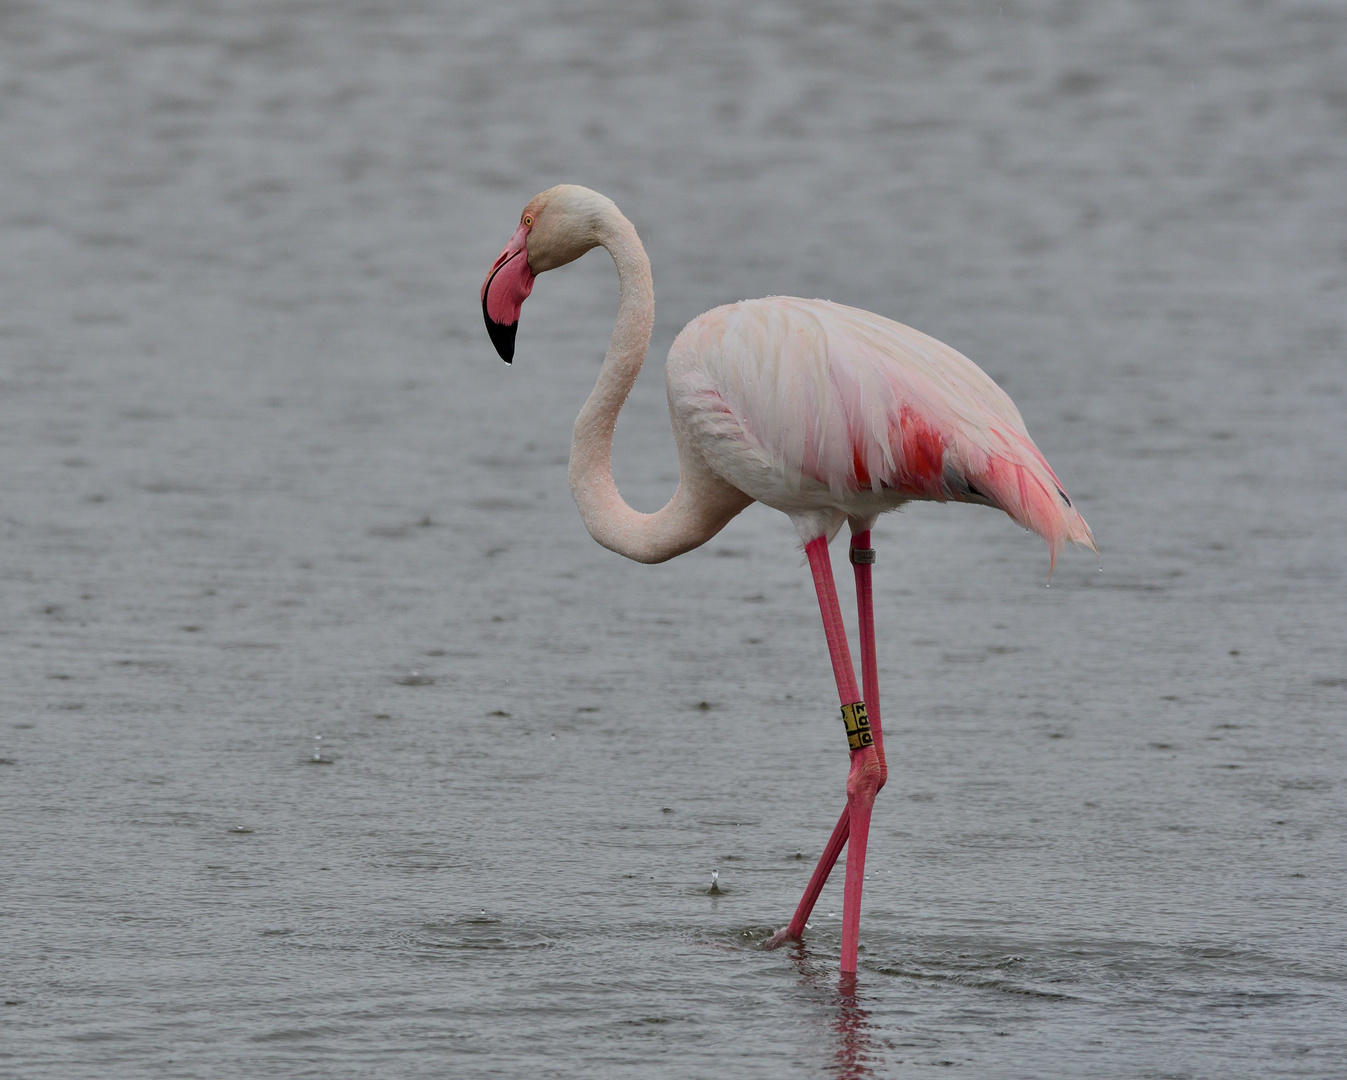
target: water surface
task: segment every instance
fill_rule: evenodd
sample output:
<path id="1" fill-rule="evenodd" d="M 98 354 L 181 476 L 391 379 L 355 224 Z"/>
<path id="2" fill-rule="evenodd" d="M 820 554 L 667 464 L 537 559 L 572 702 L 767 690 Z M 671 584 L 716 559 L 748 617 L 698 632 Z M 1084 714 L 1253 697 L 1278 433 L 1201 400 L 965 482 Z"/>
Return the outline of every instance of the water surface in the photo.
<path id="1" fill-rule="evenodd" d="M 1347 12 L 1332 3 L 499 4 L 60 1 L 1 5 L 0 364 L 0 825 L 0 1072 L 21 1077 L 905 1077 L 1321 1077 L 1347 1074 L 1344 577 L 1347 258 Z M 824 893 L 805 946 L 766 954 L 757 945 L 788 918 L 841 805 L 847 757 L 808 576 L 785 518 L 753 507 L 705 548 L 658 568 L 625 563 L 587 538 L 565 487 L 570 425 L 594 378 L 615 309 L 615 274 L 601 252 L 539 282 L 525 310 L 513 369 L 499 364 L 481 327 L 477 288 L 529 196 L 560 180 L 586 183 L 613 196 L 647 239 L 659 298 L 656 359 L 686 320 L 719 302 L 772 293 L 822 296 L 882 312 L 952 343 L 1003 383 L 1097 534 L 1105 561 L 1068 553 L 1051 582 L 1042 543 L 985 509 L 920 505 L 880 523 L 876 580 L 891 780 L 876 806 L 857 984 L 838 985 L 840 874 Z M 676 470 L 657 359 L 639 382 L 617 433 L 616 472 L 632 504 L 652 510 L 672 492 Z"/>

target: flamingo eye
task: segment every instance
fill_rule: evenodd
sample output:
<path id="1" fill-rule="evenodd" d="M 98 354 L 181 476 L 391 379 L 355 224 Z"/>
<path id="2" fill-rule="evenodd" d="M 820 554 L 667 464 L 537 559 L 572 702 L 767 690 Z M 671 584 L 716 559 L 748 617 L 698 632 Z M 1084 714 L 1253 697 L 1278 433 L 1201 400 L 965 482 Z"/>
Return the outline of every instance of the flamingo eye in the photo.
<path id="1" fill-rule="evenodd" d="M 522 219 L 523 225 L 527 227 L 531 227 L 533 223 L 533 216 L 530 214 L 525 214 Z"/>

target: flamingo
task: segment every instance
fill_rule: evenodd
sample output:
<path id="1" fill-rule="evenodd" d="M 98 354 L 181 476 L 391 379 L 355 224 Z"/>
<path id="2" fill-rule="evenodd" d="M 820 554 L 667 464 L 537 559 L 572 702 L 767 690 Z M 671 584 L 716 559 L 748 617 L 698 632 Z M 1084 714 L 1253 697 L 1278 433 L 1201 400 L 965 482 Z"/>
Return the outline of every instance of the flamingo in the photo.
<path id="1" fill-rule="evenodd" d="M 1015 404 L 980 368 L 955 350 L 927 335 L 872 313 L 826 301 L 779 296 L 724 305 L 697 317 L 682 330 L 670 349 L 665 369 L 669 408 L 680 468 L 678 485 L 667 506 L 642 514 L 622 500 L 611 473 L 611 445 L 617 417 L 645 360 L 653 327 L 653 286 L 649 260 L 634 227 L 609 198 L 579 185 L 558 185 L 533 197 L 482 285 L 481 300 L 487 330 L 502 360 L 512 362 L 520 309 L 539 274 L 571 262 L 598 245 L 609 251 L 619 274 L 619 310 L 601 372 L 575 423 L 569 465 L 570 489 L 588 532 L 602 546 L 641 563 L 660 563 L 704 544 L 755 500 L 788 514 L 803 544 L 815 585 L 850 752 L 845 806 L 790 923 L 766 941 L 767 948 L 802 938 L 808 917 L 843 847 L 847 844 L 840 965 L 844 976 L 856 974 L 865 855 L 873 802 L 886 781 L 873 615 L 871 530 L 879 515 L 913 500 L 956 501 L 996 507 L 1047 541 L 1053 566 L 1066 540 L 1098 551 L 1090 529 L 1030 437 Z M 858 603 L 862 686 L 857 686 L 827 546 L 847 522 Z"/>

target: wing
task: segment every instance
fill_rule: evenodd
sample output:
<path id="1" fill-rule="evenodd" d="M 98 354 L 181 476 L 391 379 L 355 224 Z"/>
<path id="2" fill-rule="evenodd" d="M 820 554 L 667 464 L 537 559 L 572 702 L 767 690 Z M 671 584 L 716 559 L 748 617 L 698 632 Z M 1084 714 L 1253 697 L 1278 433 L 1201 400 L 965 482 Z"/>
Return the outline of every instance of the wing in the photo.
<path id="1" fill-rule="evenodd" d="M 995 505 L 1046 540 L 1055 556 L 1067 540 L 1094 547 L 1092 534 L 1026 430 L 1016 405 L 983 371 L 956 350 L 916 330 L 865 311 L 816 300 L 775 297 L 722 307 L 694 321 L 680 336 L 670 356 L 670 403 L 700 414 L 700 428 L 721 440 L 738 440 L 743 445 L 719 456 L 770 474 L 777 490 L 825 490 L 843 510 L 849 497 L 872 495 L 898 504 L 911 499 L 968 501 Z"/>

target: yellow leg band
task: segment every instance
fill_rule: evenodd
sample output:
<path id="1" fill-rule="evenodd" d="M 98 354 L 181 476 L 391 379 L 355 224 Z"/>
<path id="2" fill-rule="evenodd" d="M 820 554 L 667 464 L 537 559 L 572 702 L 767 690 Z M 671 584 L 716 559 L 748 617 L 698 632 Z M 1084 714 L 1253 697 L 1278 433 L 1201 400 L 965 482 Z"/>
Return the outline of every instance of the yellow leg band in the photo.
<path id="1" fill-rule="evenodd" d="M 848 740 L 849 748 L 853 751 L 872 745 L 873 738 L 864 701 L 841 706 L 841 711 Z"/>

